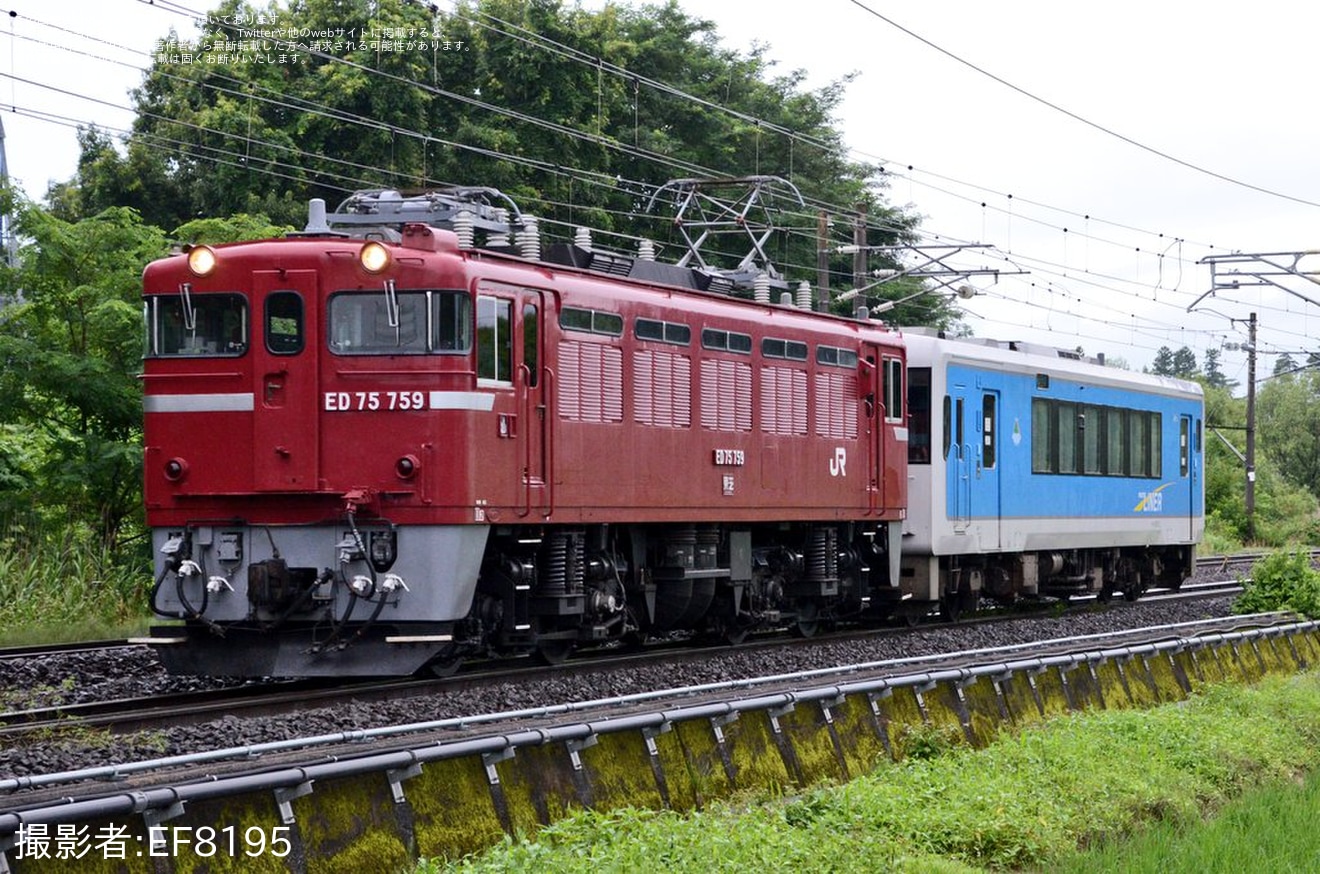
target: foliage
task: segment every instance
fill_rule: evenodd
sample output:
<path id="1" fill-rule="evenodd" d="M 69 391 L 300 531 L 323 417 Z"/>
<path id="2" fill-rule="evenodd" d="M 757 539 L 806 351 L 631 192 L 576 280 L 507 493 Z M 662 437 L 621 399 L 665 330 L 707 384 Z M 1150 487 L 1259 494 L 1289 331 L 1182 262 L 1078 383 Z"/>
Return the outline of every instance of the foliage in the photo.
<path id="1" fill-rule="evenodd" d="M 1268 380 L 1262 387 L 1257 398 L 1259 449 L 1275 461 L 1291 481 L 1308 489 L 1313 493 L 1320 494 L 1320 372 L 1308 370 L 1283 378 Z"/>
<path id="2" fill-rule="evenodd" d="M 867 248 L 914 241 L 918 216 L 884 204 L 885 179 L 879 168 L 850 160 L 834 117 L 850 79 L 806 91 L 804 71 L 778 72 L 764 44 L 742 53 L 722 46 L 712 23 L 684 12 L 675 0 L 640 7 L 611 5 L 593 11 L 556 0 L 465 0 L 446 12 L 405 0 L 286 0 L 260 9 L 242 0 L 223 0 L 196 33 L 169 36 L 189 46 L 237 39 L 231 22 L 262 13 L 273 31 L 343 29 L 348 33 L 385 33 L 386 29 L 438 33 L 429 50 L 380 51 L 367 40 L 343 40 L 328 50 L 280 44 L 281 63 L 241 64 L 198 51 L 187 64 L 157 57 L 133 97 L 138 118 L 121 154 L 104 133 L 82 129 L 78 177 L 50 191 L 51 206 L 63 219 L 89 215 L 111 205 L 130 205 L 161 227 L 175 227 L 195 217 L 262 212 L 278 224 L 298 224 L 310 196 L 334 203 L 363 188 L 422 189 L 458 184 L 498 187 L 543 220 L 543 229 L 566 240 L 575 224 L 658 241 L 671 261 L 687 252 L 670 197 L 658 197 L 653 214 L 644 214 L 659 186 L 674 178 L 781 177 L 797 189 L 777 185 L 763 203 L 775 224 L 788 230 L 765 246 L 764 256 L 788 281 L 817 280 L 817 229 L 825 203 L 868 215 Z M 896 322 L 959 329 L 956 309 L 946 295 L 930 295 L 893 311 Z M 749 253 L 749 236 L 742 228 L 709 238 L 701 251 L 713 266 L 736 267 Z M 905 297 L 922 287 L 909 279 L 869 290 L 869 305 Z M 835 287 L 854 285 L 852 256 L 838 255 L 827 264 Z M 894 268 L 895 258 L 878 249 L 866 268 Z"/>
<path id="3" fill-rule="evenodd" d="M 1234 601 L 1233 612 L 1241 614 L 1289 610 L 1314 618 L 1320 616 L 1320 572 L 1311 566 L 1309 554 L 1301 550 L 1276 552 L 1259 561 L 1252 567 L 1250 579 L 1243 581 L 1243 591 Z"/>
<path id="4" fill-rule="evenodd" d="M 1167 346 L 1162 346 L 1156 353 L 1152 365 L 1151 372 L 1157 375 L 1190 379 L 1200 373 L 1194 352 L 1186 346 L 1180 347 L 1175 353 Z M 1214 366 L 1217 370 L 1217 359 L 1212 359 Z M 1211 372 L 1208 367 L 1207 373 Z"/>
<path id="5" fill-rule="evenodd" d="M 1240 430 L 1246 419 L 1244 399 L 1231 397 L 1227 389 L 1206 387 L 1206 423 L 1204 437 L 1207 525 L 1225 538 L 1239 542 L 1272 546 L 1320 542 L 1317 526 L 1317 500 L 1312 490 L 1281 474 L 1282 467 L 1266 447 L 1268 443 L 1262 439 L 1257 451 L 1254 518 L 1249 523 L 1245 507 L 1245 470 L 1238 453 L 1242 452 Z M 1268 410 L 1258 404 L 1257 433 L 1263 435 L 1278 429 Z M 1225 446 L 1225 441 L 1235 443 L 1237 453 Z"/>
<path id="6" fill-rule="evenodd" d="M 580 812 L 542 831 L 535 840 L 510 840 L 488 852 L 448 865 L 426 862 L 419 871 L 505 872 L 520 871 L 558 872 L 647 870 L 657 868 L 672 872 L 829 870 L 837 872 L 1035 869 L 1071 855 L 1079 845 L 1132 834 L 1154 821 L 1187 824 L 1254 787 L 1274 785 L 1320 764 L 1320 678 L 1306 676 L 1267 680 L 1252 688 L 1220 687 L 1186 702 L 1149 711 L 1111 711 L 1063 717 L 976 751 L 961 747 L 931 758 L 909 759 L 836 787 L 820 788 L 793 799 L 776 799 L 748 806 L 715 804 L 691 815 L 648 811 Z"/>
<path id="7" fill-rule="evenodd" d="M 274 225 L 264 214 L 251 215 L 241 213 L 224 218 L 220 217 L 201 218 L 185 223 L 174 230 L 172 237 L 182 243 L 213 245 L 223 243 L 276 238 L 296 229 L 291 226 Z"/>
<path id="8" fill-rule="evenodd" d="M 140 277 L 143 264 L 165 252 L 164 236 L 158 229 L 146 226 L 132 209 L 113 206 L 88 219 L 70 223 L 15 196 L 17 234 L 28 241 L 20 251 L 19 268 L 0 267 L 6 305 L 0 313 L 0 423 L 0 511 L 39 507 L 47 523 L 85 525 L 105 549 L 115 551 L 123 534 L 141 516 L 141 391 L 137 378 L 141 350 Z"/>

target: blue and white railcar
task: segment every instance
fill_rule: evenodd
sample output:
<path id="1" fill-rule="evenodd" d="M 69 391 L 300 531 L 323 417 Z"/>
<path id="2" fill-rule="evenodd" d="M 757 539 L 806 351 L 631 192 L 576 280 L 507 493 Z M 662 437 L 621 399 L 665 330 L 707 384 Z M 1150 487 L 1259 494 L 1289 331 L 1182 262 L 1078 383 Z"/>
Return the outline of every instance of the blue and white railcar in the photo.
<path id="1" fill-rule="evenodd" d="M 1120 593 L 1132 599 L 1151 586 L 1176 587 L 1192 570 L 1194 549 L 1204 529 L 1203 446 L 1203 394 L 1196 383 L 1121 370 L 1054 349 L 971 338 L 949 339 L 919 329 L 906 331 L 909 371 L 909 512 L 903 528 L 902 586 L 914 607 L 938 601 L 949 613 L 969 609 L 983 595 L 1006 601 L 1022 596 Z"/>

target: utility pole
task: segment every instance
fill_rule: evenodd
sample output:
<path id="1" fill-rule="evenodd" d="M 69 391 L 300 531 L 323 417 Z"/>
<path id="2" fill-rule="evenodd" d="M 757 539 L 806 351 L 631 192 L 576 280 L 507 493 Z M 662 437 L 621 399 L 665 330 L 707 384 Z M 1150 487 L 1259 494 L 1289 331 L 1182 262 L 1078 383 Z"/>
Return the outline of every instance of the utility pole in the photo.
<path id="1" fill-rule="evenodd" d="M 1255 533 L 1254 522 L 1254 488 L 1256 475 L 1255 458 L 1256 421 L 1255 412 L 1257 344 L 1257 314 L 1253 311 L 1249 316 L 1248 347 L 1248 378 L 1246 408 L 1246 440 L 1245 463 L 1246 469 L 1245 502 L 1246 527 L 1248 540 L 1254 540 Z"/>
<path id="2" fill-rule="evenodd" d="M 830 252 L 828 247 L 829 215 L 823 210 L 818 210 L 817 237 L 817 250 L 818 260 L 817 267 L 816 312 L 829 312 L 830 308 L 831 296 L 829 273 L 829 258 Z"/>

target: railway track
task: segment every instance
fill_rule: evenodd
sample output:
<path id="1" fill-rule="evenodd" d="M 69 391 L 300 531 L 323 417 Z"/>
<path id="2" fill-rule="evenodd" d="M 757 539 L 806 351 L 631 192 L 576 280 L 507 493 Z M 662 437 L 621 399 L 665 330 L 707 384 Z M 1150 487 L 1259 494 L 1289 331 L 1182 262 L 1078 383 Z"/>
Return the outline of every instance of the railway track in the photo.
<path id="1" fill-rule="evenodd" d="M 360 704 L 382 703 L 421 696 L 461 692 L 507 681 L 523 683 L 588 674 L 626 672 L 660 664 L 677 667 L 699 663 L 717 653 L 735 653 L 754 663 L 765 653 L 800 647 L 861 643 L 873 639 L 900 638 L 943 624 L 934 622 L 879 628 L 835 630 L 801 640 L 777 634 L 750 638 L 735 649 L 722 644 L 696 645 L 686 639 L 657 644 L 641 650 L 591 650 L 554 668 L 531 664 L 529 658 L 470 663 L 455 677 L 342 682 L 326 679 L 250 682 L 232 687 L 137 698 L 13 707 L 0 715 L 0 743 L 23 743 L 25 738 L 55 737 L 73 732 L 96 730 L 116 735 L 163 730 L 226 718 L 244 719 L 279 716 L 351 701 Z M 1241 590 L 1235 580 L 1185 585 L 1179 592 L 1153 590 L 1142 601 L 1189 600 L 1226 596 Z M 957 627 L 967 629 L 1011 619 L 1058 615 L 1059 610 L 1048 606 L 1031 611 L 1011 607 L 987 611 L 959 622 Z M 1097 609 L 1125 609 L 1127 602 L 1116 602 L 1105 608 L 1097 607 L 1094 597 L 1078 597 L 1067 601 L 1066 611 L 1083 612 Z"/>
<path id="2" fill-rule="evenodd" d="M 1180 650 L 1187 641 L 1252 634 L 1252 629 L 1293 626 L 1294 618 L 1280 613 L 1238 617 L 1227 617 L 902 658 L 853 663 L 776 674 L 771 673 L 686 686 L 673 684 L 652 690 L 505 710 L 472 710 L 463 715 L 296 737 L 281 741 L 213 743 L 198 751 L 136 761 L 124 759 L 22 777 L 0 777 L 0 797 L 8 795 L 22 806 L 103 791 L 95 786 L 112 780 L 115 792 L 144 789 L 170 781 L 191 783 L 283 767 L 302 768 L 325 762 L 344 762 L 437 745 L 463 745 L 483 738 L 540 737 L 547 743 L 554 732 L 569 724 L 592 726 L 654 714 L 733 707 L 735 701 L 795 700 L 809 690 L 849 688 L 931 677 L 970 676 L 977 672 L 1035 669 L 1031 666 L 1068 663 L 1079 656 L 1127 659 L 1127 653 L 1153 653 L 1171 645 Z"/>

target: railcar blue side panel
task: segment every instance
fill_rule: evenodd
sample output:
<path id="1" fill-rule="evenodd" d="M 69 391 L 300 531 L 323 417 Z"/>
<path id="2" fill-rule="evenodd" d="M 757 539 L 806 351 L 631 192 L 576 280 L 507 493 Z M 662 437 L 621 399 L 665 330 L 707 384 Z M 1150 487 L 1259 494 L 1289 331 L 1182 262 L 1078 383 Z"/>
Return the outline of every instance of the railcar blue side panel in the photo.
<path id="1" fill-rule="evenodd" d="M 1198 400 L 1141 390 L 1067 380 L 1057 375 L 1042 381 L 1036 375 L 950 363 L 947 373 L 952 418 L 945 484 L 947 516 L 956 532 L 973 520 L 1076 519 L 1164 517 L 1163 521 L 1186 520 L 1186 538 L 1191 541 L 1199 534 L 1197 522 L 1203 515 L 1202 454 L 1199 443 L 1201 406 Z M 1105 437 L 1097 434 L 1086 444 L 1087 411 L 1123 411 L 1122 416 L 1142 414 L 1146 475 L 1116 475 L 1105 471 L 1103 462 L 1087 473 L 1047 472 L 1041 459 L 1049 457 L 1045 447 L 1033 446 L 1033 440 L 1049 439 L 1049 428 L 1033 427 L 1033 400 L 1056 400 L 1049 411 L 1093 453 L 1099 453 Z M 999 525 L 981 528 L 981 549 L 996 549 Z M 1065 456 L 1064 469 L 1089 469 L 1079 456 Z M 1068 436 L 1064 452 L 1081 453 L 1084 448 Z M 1098 415 L 1091 428 L 1100 428 Z M 1158 422 L 1158 438 L 1151 435 Z"/>

